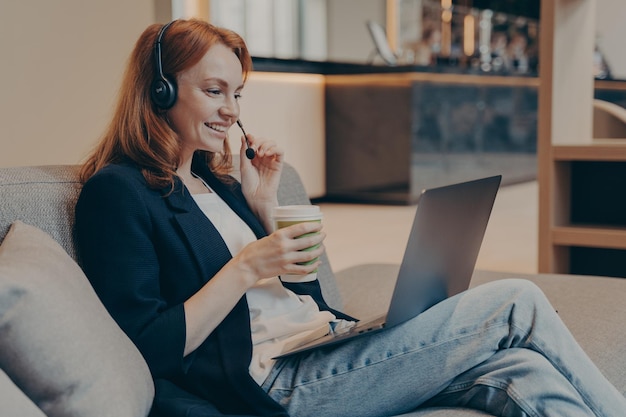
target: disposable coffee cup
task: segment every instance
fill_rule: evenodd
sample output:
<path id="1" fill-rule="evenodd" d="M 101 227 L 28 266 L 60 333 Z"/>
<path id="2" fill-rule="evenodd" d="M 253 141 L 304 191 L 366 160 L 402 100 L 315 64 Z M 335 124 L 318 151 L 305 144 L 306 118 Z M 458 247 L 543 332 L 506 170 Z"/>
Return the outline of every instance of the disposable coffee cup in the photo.
<path id="1" fill-rule="evenodd" d="M 276 230 L 303 222 L 321 222 L 323 216 L 318 205 L 288 205 L 275 207 L 273 208 L 272 217 L 275 231 Z M 289 274 L 285 274 L 281 275 L 281 280 L 285 282 L 308 282 L 317 279 L 317 269 L 311 273 L 305 275 Z M 320 245 L 316 245 L 302 250 L 307 251 L 316 249 Z M 309 262 L 299 263 L 302 264 L 311 264 L 317 261 L 317 257 Z M 301 235 L 299 238 L 315 234 L 318 232 Z"/>

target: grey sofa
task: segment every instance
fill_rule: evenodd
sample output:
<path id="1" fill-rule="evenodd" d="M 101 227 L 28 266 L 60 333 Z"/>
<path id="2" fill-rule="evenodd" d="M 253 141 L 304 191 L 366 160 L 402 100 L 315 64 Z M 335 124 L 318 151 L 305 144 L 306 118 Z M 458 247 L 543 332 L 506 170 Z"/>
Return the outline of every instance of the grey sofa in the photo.
<path id="1" fill-rule="evenodd" d="M 3 417 L 56 416 L 91 416 L 140 417 L 149 411 L 153 393 L 149 372 L 139 353 L 107 314 L 73 259 L 75 255 L 72 234 L 74 204 L 80 190 L 76 166 L 42 166 L 34 167 L 0 168 L 0 315 L 0 413 Z M 592 358 L 623 394 L 626 390 L 626 280 L 615 278 L 554 275 L 516 275 L 532 280 L 544 290 L 563 319 Z M 319 274 L 326 297 L 330 304 L 358 317 L 369 316 L 387 308 L 398 265 L 365 264 L 333 273 L 326 258 Z M 279 194 L 281 204 L 309 203 L 299 176 L 292 167 L 286 166 Z M 487 414 L 463 409 L 420 409 L 405 416 L 478 416 Z M 472 280 L 472 286 L 512 275 L 507 273 L 476 271 Z"/>

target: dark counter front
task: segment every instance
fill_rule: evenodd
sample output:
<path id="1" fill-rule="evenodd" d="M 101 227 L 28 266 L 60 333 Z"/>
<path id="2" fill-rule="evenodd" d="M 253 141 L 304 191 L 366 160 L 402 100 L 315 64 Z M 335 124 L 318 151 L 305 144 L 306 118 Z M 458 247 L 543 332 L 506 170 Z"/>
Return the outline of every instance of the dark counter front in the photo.
<path id="1" fill-rule="evenodd" d="M 446 76 L 425 74 L 418 77 L 414 75 L 403 77 L 375 76 L 347 79 L 343 77 L 328 77 L 326 85 L 326 140 L 327 200 L 395 204 L 415 204 L 423 188 L 430 188 L 492 175 L 503 174 L 503 185 L 535 179 L 536 172 L 537 79 L 525 79 Z"/>

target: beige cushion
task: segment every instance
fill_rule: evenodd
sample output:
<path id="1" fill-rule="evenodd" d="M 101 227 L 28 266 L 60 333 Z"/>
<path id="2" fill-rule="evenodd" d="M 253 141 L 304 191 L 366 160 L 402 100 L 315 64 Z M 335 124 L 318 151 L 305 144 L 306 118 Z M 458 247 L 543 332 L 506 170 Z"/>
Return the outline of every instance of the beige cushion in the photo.
<path id="1" fill-rule="evenodd" d="M 46 417 L 43 413 L 8 377 L 4 372 L 0 371 L 0 414 L 4 417 Z"/>
<path id="2" fill-rule="evenodd" d="M 50 236 L 38 228 L 16 221 L 0 246 L 0 366 L 21 390 L 48 416 L 96 416 L 135 417 L 147 415 L 152 402 L 154 388 L 148 368 L 138 351 L 105 310 L 80 268 Z"/>

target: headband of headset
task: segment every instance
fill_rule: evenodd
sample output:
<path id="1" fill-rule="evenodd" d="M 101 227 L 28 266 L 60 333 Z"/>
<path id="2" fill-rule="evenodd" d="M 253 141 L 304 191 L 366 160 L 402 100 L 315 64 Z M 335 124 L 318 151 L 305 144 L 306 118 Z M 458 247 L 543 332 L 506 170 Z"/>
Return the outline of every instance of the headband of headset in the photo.
<path id="1" fill-rule="evenodd" d="M 150 95 L 153 102 L 157 107 L 163 110 L 166 110 L 170 108 L 175 104 L 177 96 L 177 90 L 175 82 L 166 76 L 163 71 L 162 60 L 162 40 L 168 27 L 174 22 L 172 21 L 162 26 L 162 27 L 158 33 L 154 46 L 155 72 L 155 78 L 151 85 Z"/>

